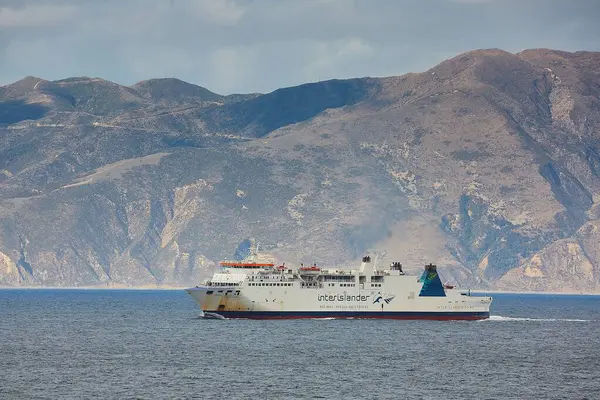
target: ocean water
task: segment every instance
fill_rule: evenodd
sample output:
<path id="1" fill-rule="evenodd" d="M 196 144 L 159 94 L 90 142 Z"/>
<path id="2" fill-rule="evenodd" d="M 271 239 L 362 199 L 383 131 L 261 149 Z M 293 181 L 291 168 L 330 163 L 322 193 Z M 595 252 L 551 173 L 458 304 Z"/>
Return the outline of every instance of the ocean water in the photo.
<path id="1" fill-rule="evenodd" d="M 600 399 L 600 296 L 494 295 L 491 320 L 461 322 L 441 321 L 341 320 L 297 320 L 267 321 L 198 319 L 198 307 L 184 291 L 51 290 L 0 290 L 0 399 L 189 399 L 431 399 Z"/>

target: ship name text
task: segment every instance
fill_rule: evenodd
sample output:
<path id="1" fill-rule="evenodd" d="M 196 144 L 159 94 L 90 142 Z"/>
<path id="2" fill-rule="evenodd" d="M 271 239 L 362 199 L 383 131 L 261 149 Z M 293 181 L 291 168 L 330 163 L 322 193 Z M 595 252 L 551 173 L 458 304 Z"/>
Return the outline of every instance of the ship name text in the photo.
<path id="1" fill-rule="evenodd" d="M 337 301 L 341 302 L 346 301 L 356 301 L 365 302 L 369 300 L 370 295 L 359 295 L 361 294 L 356 295 L 338 294 L 329 295 L 325 294 L 326 295 L 318 295 L 317 300 L 321 302 L 333 302 Z"/>

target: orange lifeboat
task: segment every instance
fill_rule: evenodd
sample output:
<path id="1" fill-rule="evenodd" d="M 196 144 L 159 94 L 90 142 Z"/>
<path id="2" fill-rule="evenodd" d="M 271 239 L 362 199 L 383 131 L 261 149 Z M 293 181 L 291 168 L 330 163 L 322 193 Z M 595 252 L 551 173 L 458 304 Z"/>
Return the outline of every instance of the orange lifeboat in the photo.
<path id="1" fill-rule="evenodd" d="M 245 268 L 259 268 L 272 267 L 275 265 L 272 263 L 265 263 L 243 262 L 220 262 L 220 265 L 223 267 Z"/>
<path id="2" fill-rule="evenodd" d="M 321 269 L 315 265 L 308 267 L 304 267 L 304 266 L 299 268 L 300 271 L 306 273 L 306 272 L 311 273 L 317 273 L 321 271 Z"/>

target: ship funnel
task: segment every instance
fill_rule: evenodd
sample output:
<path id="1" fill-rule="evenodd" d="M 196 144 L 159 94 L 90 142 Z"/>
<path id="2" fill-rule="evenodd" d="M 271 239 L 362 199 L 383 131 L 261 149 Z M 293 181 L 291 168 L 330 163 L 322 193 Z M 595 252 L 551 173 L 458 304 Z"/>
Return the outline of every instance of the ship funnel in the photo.
<path id="1" fill-rule="evenodd" d="M 444 297 L 446 296 L 444 288 L 442 283 L 438 274 L 436 265 L 431 264 L 425 265 L 423 273 L 419 281 L 422 283 L 422 287 L 419 296 L 423 296 Z"/>

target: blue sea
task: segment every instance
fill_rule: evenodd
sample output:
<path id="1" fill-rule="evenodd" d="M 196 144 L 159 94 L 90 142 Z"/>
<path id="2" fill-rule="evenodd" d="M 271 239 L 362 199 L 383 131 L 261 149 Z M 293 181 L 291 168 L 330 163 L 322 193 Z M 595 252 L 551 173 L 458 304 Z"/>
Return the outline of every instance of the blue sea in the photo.
<path id="1" fill-rule="evenodd" d="M 494 294 L 491 319 L 483 321 L 309 320 L 199 320 L 197 305 L 184 291 L 100 290 L 0 290 L 0 399 L 370 399 L 600 399 L 600 296 L 530 295 Z"/>

